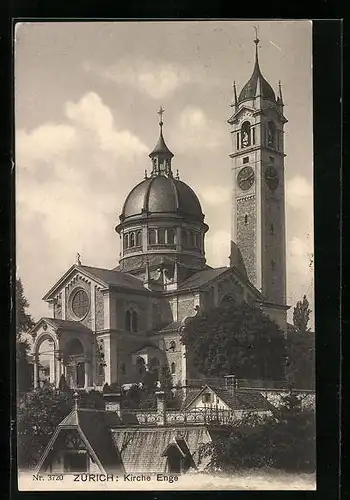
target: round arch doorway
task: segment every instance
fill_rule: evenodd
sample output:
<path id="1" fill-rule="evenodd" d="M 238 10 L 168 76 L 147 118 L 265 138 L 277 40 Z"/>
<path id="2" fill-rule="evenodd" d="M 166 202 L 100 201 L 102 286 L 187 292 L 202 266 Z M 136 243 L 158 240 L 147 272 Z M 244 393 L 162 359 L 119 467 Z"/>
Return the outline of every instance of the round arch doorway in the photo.
<path id="1" fill-rule="evenodd" d="M 66 358 L 66 375 L 67 383 L 70 388 L 83 388 L 86 384 L 86 368 L 85 364 L 86 362 L 84 350 L 83 346 L 80 340 L 75 338 L 69 341 L 65 350 Z"/>

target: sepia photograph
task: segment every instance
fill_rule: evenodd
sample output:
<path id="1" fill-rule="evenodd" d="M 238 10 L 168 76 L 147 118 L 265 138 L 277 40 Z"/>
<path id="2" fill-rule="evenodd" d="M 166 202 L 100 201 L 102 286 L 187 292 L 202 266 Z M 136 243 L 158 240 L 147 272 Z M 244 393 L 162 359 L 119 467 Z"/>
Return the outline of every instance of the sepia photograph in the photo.
<path id="1" fill-rule="evenodd" d="M 180 21 L 17 21 L 14 36 L 16 251 L 17 466 L 19 491 L 88 490 L 316 490 L 313 143 L 312 22 L 308 20 Z"/>

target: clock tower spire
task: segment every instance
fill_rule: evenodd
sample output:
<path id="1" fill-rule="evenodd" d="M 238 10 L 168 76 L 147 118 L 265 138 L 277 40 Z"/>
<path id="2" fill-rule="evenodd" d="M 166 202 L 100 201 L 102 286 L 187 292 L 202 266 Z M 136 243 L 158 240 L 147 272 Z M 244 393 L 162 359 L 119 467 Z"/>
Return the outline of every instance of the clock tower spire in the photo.
<path id="1" fill-rule="evenodd" d="M 286 259 L 285 226 L 284 154 L 284 126 L 287 121 L 283 114 L 283 104 L 281 90 L 279 86 L 277 100 L 274 90 L 261 73 L 258 56 L 258 45 L 260 41 L 256 30 L 254 42 L 255 46 L 255 63 L 251 77 L 241 90 L 233 108 L 234 114 L 227 120 L 231 127 L 232 151 L 230 155 L 232 162 L 233 202 L 232 211 L 232 241 L 238 245 L 242 255 L 249 279 L 261 292 L 267 301 L 282 306 L 286 305 Z"/>

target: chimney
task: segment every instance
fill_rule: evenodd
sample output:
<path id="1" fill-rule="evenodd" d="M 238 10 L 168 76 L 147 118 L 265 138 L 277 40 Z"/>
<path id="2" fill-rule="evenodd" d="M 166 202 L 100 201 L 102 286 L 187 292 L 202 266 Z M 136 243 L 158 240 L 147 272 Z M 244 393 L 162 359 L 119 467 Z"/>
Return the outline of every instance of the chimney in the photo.
<path id="1" fill-rule="evenodd" d="M 117 413 L 118 416 L 121 417 L 121 393 L 119 392 L 116 392 L 112 393 L 107 393 L 103 394 L 104 399 L 105 403 L 105 411 L 113 412 Z"/>
<path id="2" fill-rule="evenodd" d="M 164 391 L 158 391 L 154 394 L 156 395 L 157 407 L 157 425 L 165 425 L 166 421 L 166 406 L 165 395 Z"/>

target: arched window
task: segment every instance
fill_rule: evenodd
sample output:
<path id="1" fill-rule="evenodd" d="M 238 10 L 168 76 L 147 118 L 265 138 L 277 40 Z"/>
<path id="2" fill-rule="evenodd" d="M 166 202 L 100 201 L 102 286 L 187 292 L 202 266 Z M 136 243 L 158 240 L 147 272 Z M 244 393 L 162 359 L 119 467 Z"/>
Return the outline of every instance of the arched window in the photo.
<path id="1" fill-rule="evenodd" d="M 129 234 L 125 234 L 124 237 L 124 249 L 127 249 L 129 246 Z"/>
<path id="2" fill-rule="evenodd" d="M 130 234 L 130 247 L 134 247 L 135 245 L 135 234 L 136 233 L 132 232 Z"/>
<path id="3" fill-rule="evenodd" d="M 171 245 L 173 245 L 175 242 L 175 231 L 172 229 L 168 229 L 167 232 L 167 243 Z"/>
<path id="4" fill-rule="evenodd" d="M 270 233 L 273 234 L 274 234 L 274 225 L 272 222 L 270 225 Z"/>
<path id="5" fill-rule="evenodd" d="M 186 230 L 183 230 L 182 233 L 182 245 L 183 247 L 187 247 L 188 245 L 188 234 Z"/>
<path id="6" fill-rule="evenodd" d="M 145 371 L 145 363 L 143 358 L 139 357 L 138 357 L 136 361 L 136 366 L 137 372 L 139 375 L 143 375 Z"/>
<path id="7" fill-rule="evenodd" d="M 158 231 L 158 244 L 165 244 L 165 229 L 163 228 L 159 228 Z"/>
<path id="8" fill-rule="evenodd" d="M 171 374 L 175 374 L 176 370 L 176 366 L 174 362 L 172 363 L 171 364 Z"/>
<path id="9" fill-rule="evenodd" d="M 150 245 L 155 245 L 156 243 L 156 230 L 154 229 L 149 229 L 148 236 L 148 241 Z"/>
<path id="10" fill-rule="evenodd" d="M 141 246 L 142 244 L 142 233 L 141 231 L 137 231 L 136 234 L 136 243 L 135 241 L 136 246 Z"/>
<path id="11" fill-rule="evenodd" d="M 169 347 L 170 350 L 174 351 L 176 346 L 176 345 L 175 341 L 171 341 Z"/>
<path id="12" fill-rule="evenodd" d="M 127 331 L 131 331 L 131 315 L 129 309 L 127 312 L 126 310 L 125 319 L 125 326 Z"/>
<path id="13" fill-rule="evenodd" d="M 133 332 L 137 332 L 138 328 L 138 317 L 136 312 L 134 311 L 133 310 L 131 317 L 131 329 Z"/>
<path id="14" fill-rule="evenodd" d="M 250 123 L 247 121 L 242 124 L 241 133 L 241 146 L 242 148 L 250 146 L 251 142 L 251 130 Z"/>
<path id="15" fill-rule="evenodd" d="M 246 214 L 244 218 L 244 223 L 247 224 L 248 222 L 248 215 Z"/>
<path id="16" fill-rule="evenodd" d="M 271 260 L 271 266 L 272 270 L 275 270 L 276 263 L 275 260 Z"/>
<path id="17" fill-rule="evenodd" d="M 121 371 L 124 376 L 126 372 L 126 367 L 125 363 L 122 363 L 121 367 Z"/>
<path id="18" fill-rule="evenodd" d="M 268 125 L 268 147 L 274 148 L 275 147 L 276 137 L 276 130 L 275 126 L 273 122 L 269 122 Z"/>

